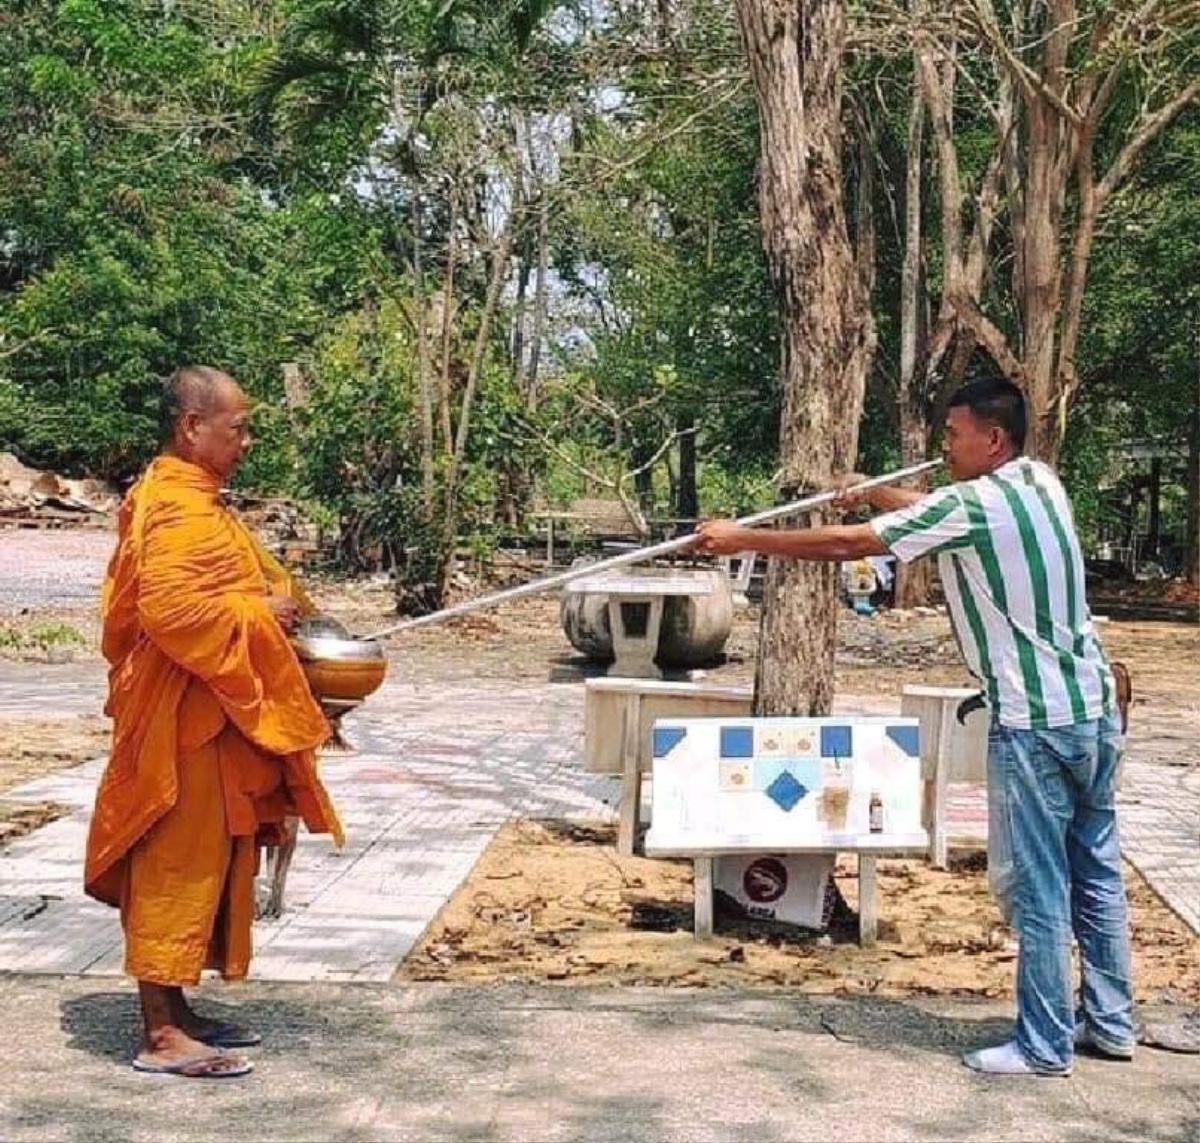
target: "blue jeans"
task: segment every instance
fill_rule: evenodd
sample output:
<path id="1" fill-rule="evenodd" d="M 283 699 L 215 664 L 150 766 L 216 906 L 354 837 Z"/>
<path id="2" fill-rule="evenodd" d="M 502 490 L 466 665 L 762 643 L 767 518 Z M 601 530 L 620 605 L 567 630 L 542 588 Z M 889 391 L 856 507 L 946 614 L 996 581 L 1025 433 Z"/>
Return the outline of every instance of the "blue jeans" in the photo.
<path id="1" fill-rule="evenodd" d="M 1019 933 L 1016 1043 L 1028 1060 L 1041 1070 L 1060 1071 L 1070 1067 L 1073 1055 L 1075 1022 L 1071 960 L 1072 933 L 1080 949 L 1082 1016 L 1096 1036 L 1114 1047 L 1134 1044 L 1129 930 L 1114 801 L 1121 746 L 1120 721 L 1112 717 L 1052 730 L 1020 730 L 991 723 L 988 752 L 989 818 L 989 878 L 1003 914 Z"/>

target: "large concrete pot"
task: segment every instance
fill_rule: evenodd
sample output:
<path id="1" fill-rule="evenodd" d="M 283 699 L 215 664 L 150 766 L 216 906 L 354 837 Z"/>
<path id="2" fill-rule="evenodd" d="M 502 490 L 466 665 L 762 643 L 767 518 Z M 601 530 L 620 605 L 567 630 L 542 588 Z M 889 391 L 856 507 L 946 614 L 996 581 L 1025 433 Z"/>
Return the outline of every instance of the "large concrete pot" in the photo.
<path id="1" fill-rule="evenodd" d="M 666 595 L 655 661 L 661 666 L 686 668 L 700 666 L 713 660 L 724 647 L 732 627 L 733 607 L 732 592 L 727 575 L 720 569 L 658 570 L 676 581 L 683 577 L 693 578 L 697 586 L 696 595 Z M 565 593 L 560 611 L 562 627 L 571 645 L 590 658 L 600 661 L 612 661 L 614 654 L 608 595 L 599 590 Z M 652 582 L 658 569 L 639 569 L 636 574 Z"/>

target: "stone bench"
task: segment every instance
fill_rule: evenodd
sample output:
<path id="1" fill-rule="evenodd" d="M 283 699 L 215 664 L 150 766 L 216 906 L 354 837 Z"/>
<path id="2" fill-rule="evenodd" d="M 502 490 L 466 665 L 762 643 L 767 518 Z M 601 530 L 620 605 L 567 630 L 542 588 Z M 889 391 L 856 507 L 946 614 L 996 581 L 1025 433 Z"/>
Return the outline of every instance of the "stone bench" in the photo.
<path id="1" fill-rule="evenodd" d="M 739 717 L 751 714 L 752 688 L 723 685 L 609 677 L 586 680 L 585 688 L 585 768 L 591 772 L 621 774 L 622 780 L 618 834 L 618 852 L 632 855 L 640 812 L 642 776 L 651 770 L 651 732 L 656 718 Z"/>

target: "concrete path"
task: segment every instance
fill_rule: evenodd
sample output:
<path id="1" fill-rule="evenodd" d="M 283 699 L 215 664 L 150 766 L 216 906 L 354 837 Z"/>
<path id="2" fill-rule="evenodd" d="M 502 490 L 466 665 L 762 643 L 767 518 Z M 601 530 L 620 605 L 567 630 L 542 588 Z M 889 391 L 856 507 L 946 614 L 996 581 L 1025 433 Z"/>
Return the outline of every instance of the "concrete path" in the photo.
<path id="1" fill-rule="evenodd" d="M 1080 1058 L 1070 1079 L 983 1079 L 960 1065 L 959 1052 L 1004 1034 L 1009 1012 L 997 1003 L 796 997 L 777 992 L 492 987 L 256 984 L 201 990 L 201 1006 L 258 1027 L 265 1035 L 252 1077 L 216 1083 L 137 1075 L 128 1066 L 134 1043 L 134 998 L 124 982 L 0 977 L 0 1008 L 20 1036 L 10 1037 L 0 1101 L 0 1137 L 11 1143 L 111 1140 L 156 1143 L 262 1140 L 572 1140 L 587 1141 L 826 1140 L 1117 1140 L 1164 1143 L 1200 1138 L 1200 1085 L 1197 1058 L 1142 1050 L 1130 1065 Z"/>

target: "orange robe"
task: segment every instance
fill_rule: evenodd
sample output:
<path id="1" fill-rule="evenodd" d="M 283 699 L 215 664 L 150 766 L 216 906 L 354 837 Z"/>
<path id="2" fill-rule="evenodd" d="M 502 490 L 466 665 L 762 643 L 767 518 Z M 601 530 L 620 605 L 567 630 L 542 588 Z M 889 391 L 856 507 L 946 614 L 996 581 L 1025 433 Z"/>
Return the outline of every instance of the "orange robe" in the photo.
<path id="1" fill-rule="evenodd" d="M 316 771 L 315 750 L 330 733 L 291 646 L 268 605 L 268 594 L 298 593 L 287 575 L 220 502 L 218 479 L 200 466 L 166 455 L 156 458 L 125 499 L 119 515 L 119 539 L 104 585 L 102 650 L 110 665 L 107 712 L 114 722 L 111 756 L 99 787 L 87 844 L 85 886 L 89 895 L 120 908 L 126 937 L 126 972 L 139 979 L 167 985 L 195 984 L 203 967 L 217 968 L 228 979 L 248 972 L 257 844 L 270 839 L 287 814 L 298 814 L 312 832 L 330 832 L 341 845 L 342 827 Z"/>

